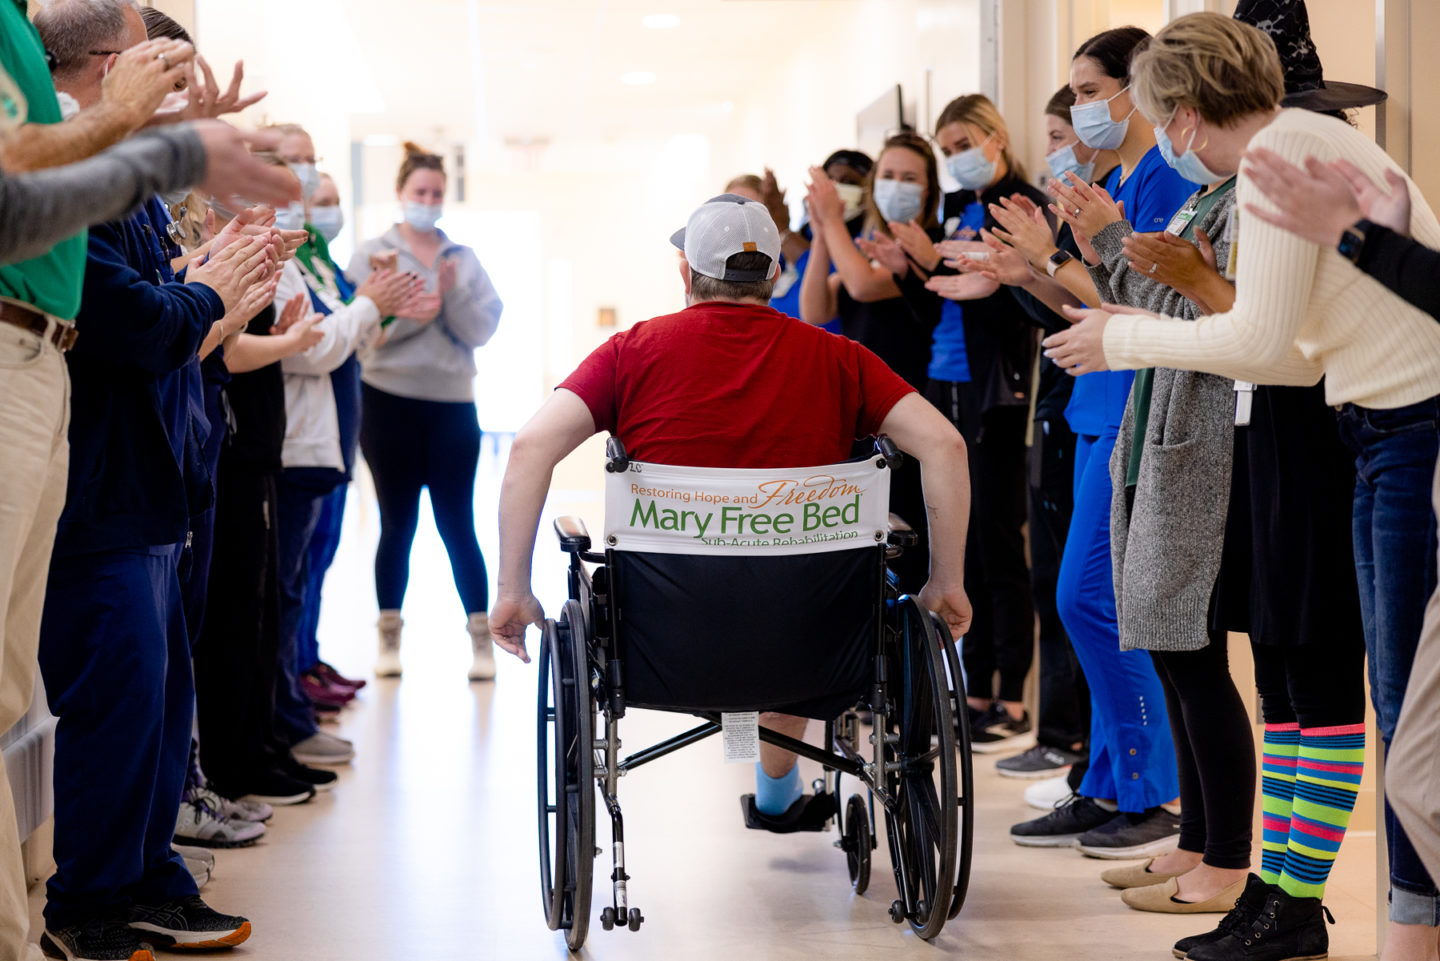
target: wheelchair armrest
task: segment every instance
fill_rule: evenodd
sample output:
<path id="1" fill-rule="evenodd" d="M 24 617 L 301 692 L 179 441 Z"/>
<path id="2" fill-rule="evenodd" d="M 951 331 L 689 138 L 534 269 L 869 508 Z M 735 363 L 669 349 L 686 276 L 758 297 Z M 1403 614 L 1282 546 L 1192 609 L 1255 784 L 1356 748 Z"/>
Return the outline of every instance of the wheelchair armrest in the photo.
<path id="1" fill-rule="evenodd" d="M 919 536 L 905 520 L 895 513 L 890 513 L 888 519 L 888 527 L 887 544 L 896 547 L 914 547 L 918 542 Z"/>
<path id="2" fill-rule="evenodd" d="M 581 553 L 589 550 L 591 546 L 591 540 L 583 520 L 578 517 L 568 515 L 557 518 L 554 523 L 554 529 L 562 550 L 568 553 Z"/>

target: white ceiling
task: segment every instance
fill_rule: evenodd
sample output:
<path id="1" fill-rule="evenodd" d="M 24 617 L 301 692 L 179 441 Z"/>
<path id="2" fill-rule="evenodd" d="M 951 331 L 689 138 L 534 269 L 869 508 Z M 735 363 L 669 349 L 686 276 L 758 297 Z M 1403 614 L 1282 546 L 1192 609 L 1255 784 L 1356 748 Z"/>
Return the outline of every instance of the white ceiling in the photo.
<path id="1" fill-rule="evenodd" d="M 355 134 L 397 134 L 395 104 L 405 105 L 400 120 L 421 137 L 440 131 L 450 140 L 484 138 L 494 142 L 535 140 L 606 145 L 638 139 L 652 142 L 675 133 L 701 131 L 728 122 L 736 98 L 753 91 L 756 81 L 778 67 L 788 38 L 854 5 L 846 0 L 532 0 L 524 3 L 495 3 L 476 0 L 409 0 L 400 19 L 391 4 L 345 3 L 345 11 L 363 63 L 387 109 L 381 113 L 353 117 Z M 642 17 L 658 13 L 676 14 L 681 22 L 672 30 L 643 28 Z M 647 86 L 626 86 L 620 78 L 633 70 L 654 73 L 656 82 Z"/>

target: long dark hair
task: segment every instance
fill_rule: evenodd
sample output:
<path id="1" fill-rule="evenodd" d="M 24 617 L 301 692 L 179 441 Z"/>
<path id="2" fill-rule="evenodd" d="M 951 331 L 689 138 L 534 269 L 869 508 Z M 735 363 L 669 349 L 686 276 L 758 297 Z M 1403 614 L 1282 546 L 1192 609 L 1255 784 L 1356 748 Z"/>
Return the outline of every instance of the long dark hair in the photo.
<path id="1" fill-rule="evenodd" d="M 1085 56 L 1095 60 L 1108 76 L 1129 83 L 1129 64 L 1136 51 L 1149 42 L 1150 36 L 1144 29 L 1133 26 L 1126 26 L 1105 31 L 1092 37 L 1080 46 L 1071 60 Z"/>

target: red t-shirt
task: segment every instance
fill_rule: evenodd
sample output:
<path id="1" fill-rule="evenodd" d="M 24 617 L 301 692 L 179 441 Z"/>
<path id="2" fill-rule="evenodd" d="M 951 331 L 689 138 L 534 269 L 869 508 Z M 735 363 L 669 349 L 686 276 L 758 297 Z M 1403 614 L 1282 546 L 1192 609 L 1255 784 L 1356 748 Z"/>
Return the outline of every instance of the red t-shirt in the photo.
<path id="1" fill-rule="evenodd" d="M 855 342 L 788 317 L 768 307 L 706 301 L 675 314 L 649 320 L 617 334 L 590 354 L 560 387 L 576 393 L 589 407 L 597 429 L 618 435 L 636 460 L 680 466 L 751 468 L 819 466 L 847 460 L 855 438 L 873 435 L 895 404 L 913 389 L 869 350 Z"/>

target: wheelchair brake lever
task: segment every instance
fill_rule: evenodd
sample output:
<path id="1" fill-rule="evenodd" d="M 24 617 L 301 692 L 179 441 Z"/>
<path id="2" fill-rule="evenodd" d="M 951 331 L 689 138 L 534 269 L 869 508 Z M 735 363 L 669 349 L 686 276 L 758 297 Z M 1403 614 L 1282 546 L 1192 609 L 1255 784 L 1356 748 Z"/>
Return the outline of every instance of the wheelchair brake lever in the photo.
<path id="1" fill-rule="evenodd" d="M 878 434 L 874 441 L 875 450 L 885 462 L 888 468 L 892 470 L 898 469 L 904 461 L 904 455 L 887 434 Z"/>

